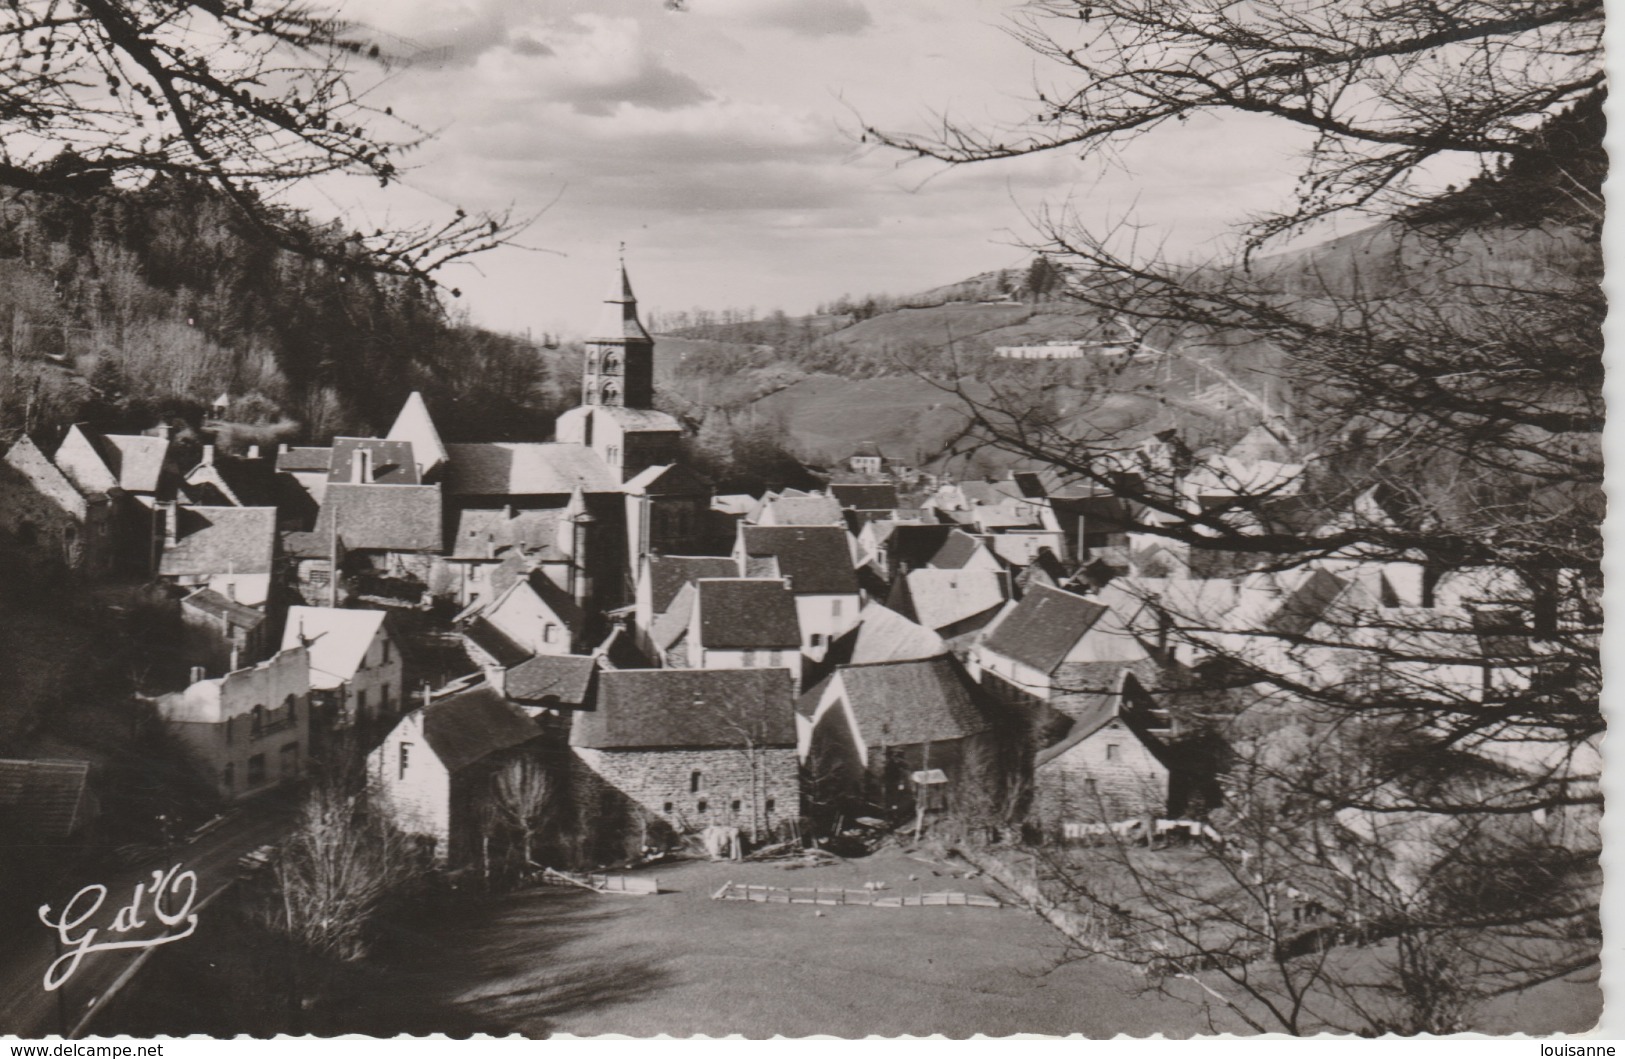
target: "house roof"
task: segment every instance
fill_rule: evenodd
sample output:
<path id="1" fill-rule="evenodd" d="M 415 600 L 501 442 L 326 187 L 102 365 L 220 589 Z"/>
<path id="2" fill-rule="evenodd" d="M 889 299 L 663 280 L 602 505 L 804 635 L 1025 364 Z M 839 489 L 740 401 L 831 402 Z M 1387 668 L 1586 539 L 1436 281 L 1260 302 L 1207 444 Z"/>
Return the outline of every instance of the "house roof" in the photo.
<path id="1" fill-rule="evenodd" d="M 452 443 L 447 446 L 451 458 L 445 481 L 447 493 L 454 496 L 514 496 L 570 494 L 578 488 L 585 492 L 619 492 L 619 479 L 596 453 L 586 446 L 572 443 Z"/>
<path id="2" fill-rule="evenodd" d="M 781 579 L 702 579 L 697 582 L 700 646 L 715 649 L 799 649 L 801 637 L 794 596 Z"/>
<path id="3" fill-rule="evenodd" d="M 441 492 L 438 486 L 334 483 L 327 487 L 314 531 L 318 541 L 329 541 L 336 521 L 338 537 L 343 549 L 409 552 L 432 552 L 442 550 Z"/>
<path id="4" fill-rule="evenodd" d="M 844 508 L 873 511 L 884 509 L 896 509 L 899 503 L 898 490 L 893 484 L 847 483 L 834 483 L 829 486 L 830 495 Z"/>
<path id="5" fill-rule="evenodd" d="M 51 461 L 84 495 L 102 494 L 120 485 L 118 478 L 108 466 L 108 457 L 103 454 L 106 444 L 99 446 L 87 428 L 75 423 L 69 429 Z"/>
<path id="6" fill-rule="evenodd" d="M 1061 756 L 1120 717 L 1116 695 L 1095 694 L 1083 708 L 1062 740 L 1036 753 L 1033 767 L 1038 768 Z M 1156 753 L 1160 750 L 1153 740 L 1124 723 L 1128 730 Z"/>
<path id="7" fill-rule="evenodd" d="M 814 594 L 856 594 L 858 587 L 847 531 L 841 526 L 746 526 L 742 528 L 745 554 L 750 557 L 773 557 L 777 559 L 779 575 L 791 578 L 792 589 L 797 595 Z"/>
<path id="8" fill-rule="evenodd" d="M 1277 636 L 1303 636 L 1317 623 L 1347 586 L 1347 582 L 1324 570 L 1317 569 L 1307 576 L 1282 602 L 1265 624 L 1264 631 Z"/>
<path id="9" fill-rule="evenodd" d="M 520 665 L 532 656 L 530 651 L 514 641 L 484 617 L 476 617 L 463 628 L 463 634 L 474 646 L 488 655 L 499 665 L 508 668 Z"/>
<path id="10" fill-rule="evenodd" d="M 615 405 L 593 405 L 589 409 L 595 417 L 599 416 L 614 420 L 625 433 L 681 432 L 682 427 L 679 421 L 668 413 L 653 409 L 633 408 Z"/>
<path id="11" fill-rule="evenodd" d="M 76 506 L 83 494 L 70 478 L 49 459 L 25 433 L 11 446 L 6 455 L 1 473 L 8 477 L 13 474 L 21 476 L 33 487 L 49 495 L 54 494 L 63 499 L 58 502 Z"/>
<path id="12" fill-rule="evenodd" d="M 589 341 L 612 341 L 616 342 L 628 340 L 651 342 L 651 338 L 638 320 L 637 304 L 623 263 L 611 288 Z"/>
<path id="13" fill-rule="evenodd" d="M 845 521 L 840 504 L 832 497 L 818 496 L 794 497 L 780 496 L 768 502 L 757 516 L 758 521 L 766 521 L 771 516 L 774 525 L 785 526 L 813 526 L 844 525 Z"/>
<path id="14" fill-rule="evenodd" d="M 213 495 L 235 506 L 277 506 L 280 495 L 274 461 L 268 459 L 225 456 L 214 456 L 210 463 L 198 465 L 188 472 L 185 490 L 188 496 L 197 496 L 199 502 L 215 503 Z"/>
<path id="15" fill-rule="evenodd" d="M 796 742 L 791 671 L 781 668 L 709 670 L 703 669 L 619 670 L 600 673 L 597 710 L 575 715 L 571 736 L 571 746 L 604 749 L 669 749 L 711 747 L 794 747 Z"/>
<path id="16" fill-rule="evenodd" d="M 848 458 L 866 457 L 869 458 L 885 458 L 876 444 L 872 441 L 866 441 L 856 446 Z"/>
<path id="17" fill-rule="evenodd" d="M 928 568 L 910 571 L 906 576 L 908 591 L 916 619 L 921 625 L 934 630 L 941 629 L 1000 607 L 1007 597 L 1003 575 L 999 571 L 954 569 L 942 570 Z"/>
<path id="18" fill-rule="evenodd" d="M 258 574 L 271 573 L 277 534 L 277 510 L 270 507 L 201 507 L 181 506 L 174 509 L 177 523 L 177 539 L 174 545 L 165 547 L 159 566 L 159 575 L 178 576 L 225 573 Z"/>
<path id="19" fill-rule="evenodd" d="M 86 792 L 90 768 L 89 761 L 0 759 L 0 816 L 20 822 L 31 834 L 48 838 L 66 838 L 84 821 Z"/>
<path id="20" fill-rule="evenodd" d="M 947 652 L 947 645 L 936 633 L 877 602 L 869 601 L 862 609 L 850 660 L 853 665 L 929 658 Z"/>
<path id="21" fill-rule="evenodd" d="M 985 546 L 976 538 L 960 529 L 949 527 L 949 531 L 941 545 L 931 556 L 926 565 L 943 570 L 963 570 Z"/>
<path id="22" fill-rule="evenodd" d="M 696 590 L 693 582 L 682 584 L 667 610 L 657 615 L 650 628 L 650 639 L 658 650 L 667 650 L 681 638 L 689 627 Z"/>
<path id="23" fill-rule="evenodd" d="M 196 590 L 181 600 L 181 607 L 195 609 L 211 616 L 225 619 L 246 629 L 256 628 L 266 620 L 266 614 L 259 610 L 239 603 L 207 587 Z"/>
<path id="24" fill-rule="evenodd" d="M 331 447 L 292 447 L 285 452 L 279 452 L 276 461 L 276 470 L 284 472 L 329 472 L 333 463 L 333 451 Z"/>
<path id="25" fill-rule="evenodd" d="M 538 654 L 514 666 L 508 667 L 504 679 L 505 692 L 510 699 L 528 703 L 540 703 L 551 700 L 562 706 L 581 706 L 587 702 L 590 687 L 597 669 L 597 659 L 589 656 Z"/>
<path id="26" fill-rule="evenodd" d="M 891 522 L 884 538 L 889 564 L 893 569 L 905 565 L 911 569 L 929 565 L 938 551 L 942 549 L 955 527 L 939 523 L 917 523 Z M 877 530 L 881 530 L 886 524 L 877 524 Z"/>
<path id="27" fill-rule="evenodd" d="M 288 607 L 281 646 L 285 650 L 301 644 L 306 646 L 310 662 L 310 686 L 314 689 L 331 690 L 354 678 L 370 646 L 384 626 L 385 613 L 380 610 L 301 606 Z"/>
<path id="28" fill-rule="evenodd" d="M 159 493 L 170 448 L 169 439 L 145 435 L 110 435 L 104 435 L 109 447 L 103 451 L 109 457 L 108 466 L 118 478 L 118 485 L 131 493 Z"/>
<path id="29" fill-rule="evenodd" d="M 371 438 L 335 438 L 331 452 L 331 461 L 328 481 L 334 483 L 412 485 L 421 484 L 412 445 L 408 441 Z M 359 479 L 355 477 L 358 471 L 357 463 L 363 451 L 371 455 L 370 479 Z"/>
<path id="30" fill-rule="evenodd" d="M 651 465 L 632 478 L 624 487 L 626 492 L 642 495 L 661 496 L 710 496 L 711 482 L 683 464 Z"/>
<path id="31" fill-rule="evenodd" d="M 972 683 L 957 662 L 947 655 L 928 659 L 842 666 L 835 674 L 868 745 L 910 745 L 957 740 L 990 730 L 994 722 L 984 702 L 975 696 Z"/>
<path id="32" fill-rule="evenodd" d="M 406 442 L 411 446 L 414 461 L 419 465 L 419 473 L 427 473 L 447 461 L 447 452 L 427 408 L 421 393 L 413 391 L 408 397 L 387 435 L 387 440 Z"/>
<path id="33" fill-rule="evenodd" d="M 665 613 L 683 586 L 703 578 L 725 578 L 738 576 L 738 565 L 732 558 L 712 556 L 652 556 L 649 561 L 649 571 L 653 613 L 657 615 Z"/>
<path id="34" fill-rule="evenodd" d="M 527 553 L 544 552 L 555 547 L 562 510 L 558 508 L 514 510 L 499 508 L 460 508 L 454 512 L 453 539 L 449 542 L 452 558 L 471 559 L 499 558 L 505 551 L 517 548 Z"/>
<path id="35" fill-rule="evenodd" d="M 486 682 L 422 708 L 424 737 L 449 772 L 455 772 L 499 751 L 523 744 L 540 735 L 540 729 L 523 711 L 508 701 Z"/>
<path id="36" fill-rule="evenodd" d="M 987 649 L 1015 660 L 1045 673 L 1053 672 L 1077 643 L 1107 611 L 1106 607 L 1076 594 L 1047 586 L 1037 585 L 995 627 L 983 644 Z"/>

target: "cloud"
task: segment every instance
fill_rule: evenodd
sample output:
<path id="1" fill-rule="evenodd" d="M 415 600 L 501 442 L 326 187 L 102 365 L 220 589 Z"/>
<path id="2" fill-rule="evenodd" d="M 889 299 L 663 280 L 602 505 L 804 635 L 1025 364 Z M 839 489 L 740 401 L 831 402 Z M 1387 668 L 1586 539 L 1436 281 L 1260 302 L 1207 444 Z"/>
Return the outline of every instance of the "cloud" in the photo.
<path id="1" fill-rule="evenodd" d="M 783 30 L 803 37 L 850 36 L 862 33 L 873 25 L 873 19 L 861 0 L 706 0 L 693 6 L 694 13 L 732 19 L 747 24 Z"/>

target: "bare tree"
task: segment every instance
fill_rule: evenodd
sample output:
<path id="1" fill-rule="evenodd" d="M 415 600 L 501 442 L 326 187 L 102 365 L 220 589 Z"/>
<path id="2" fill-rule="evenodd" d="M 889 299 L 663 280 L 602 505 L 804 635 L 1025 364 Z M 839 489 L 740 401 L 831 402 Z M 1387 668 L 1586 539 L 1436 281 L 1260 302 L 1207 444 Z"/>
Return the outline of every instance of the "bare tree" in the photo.
<path id="1" fill-rule="evenodd" d="M 491 828 L 498 832 L 517 836 L 521 870 L 537 866 L 534 860 L 534 842 L 537 835 L 541 834 L 555 809 L 560 790 L 554 772 L 545 761 L 532 754 L 525 753 L 508 757 L 490 773 L 487 804 Z"/>
<path id="2" fill-rule="evenodd" d="M 251 222 L 289 249 L 341 265 L 426 281 L 443 265 L 508 242 L 524 226 L 505 214 L 470 214 L 459 208 L 444 220 L 396 230 L 313 232 L 275 204 L 271 196 L 295 182 L 330 174 L 356 175 L 387 186 L 401 180 L 400 158 L 425 139 L 422 131 L 369 101 L 363 63 L 386 64 L 382 50 L 319 3 L 306 0 L 137 0 L 22 0 L 0 18 L 0 183 L 22 191 L 62 192 L 161 176 L 200 179 L 225 192 Z"/>
<path id="3" fill-rule="evenodd" d="M 1038 0 L 1014 29 L 1057 77 L 1039 87 L 1039 119 L 1018 128 L 971 128 L 944 121 L 929 135 L 866 133 L 882 143 L 959 165 L 1063 148 L 1092 159 L 1164 124 L 1214 110 L 1264 115 L 1311 133 L 1296 195 L 1246 230 L 1248 251 L 1343 209 L 1378 213 L 1384 223 L 1360 236 L 1376 265 L 1358 269 L 1334 248 L 1201 266 L 1145 256 L 1132 230 L 1091 231 L 1068 213 L 1042 217 L 1042 251 L 1067 269 L 1066 293 L 1079 303 L 1135 321 L 1138 364 L 1116 388 L 1156 387 L 1167 418 L 1191 420 L 1201 378 L 1223 376 L 1269 436 L 1218 432 L 1219 449 L 1192 453 L 1137 431 L 1087 430 L 1092 400 L 1111 401 L 1112 386 L 1085 388 L 1082 412 L 1037 400 L 1021 382 L 951 386 L 971 413 L 970 443 L 996 447 L 1124 503 L 1115 579 L 1100 595 L 1128 613 L 1181 692 L 1175 725 L 1225 746 L 1224 805 L 1212 818 L 1226 842 L 1193 849 L 1184 864 L 1121 848 L 1108 869 L 1060 857 L 1049 884 L 1114 925 L 1085 948 L 1134 961 L 1162 952 L 1171 974 L 1194 977 L 1259 1029 L 1442 1032 L 1468 1025 L 1478 1001 L 1592 965 L 1597 955 L 1599 689 L 1602 351 L 1600 2 L 1390 4 L 1371 0 L 1169 5 L 1143 0 Z M 1479 175 L 1463 188 L 1429 193 L 1423 167 L 1444 154 L 1478 158 Z M 1217 607 L 1209 589 L 1227 584 L 1235 592 Z"/>

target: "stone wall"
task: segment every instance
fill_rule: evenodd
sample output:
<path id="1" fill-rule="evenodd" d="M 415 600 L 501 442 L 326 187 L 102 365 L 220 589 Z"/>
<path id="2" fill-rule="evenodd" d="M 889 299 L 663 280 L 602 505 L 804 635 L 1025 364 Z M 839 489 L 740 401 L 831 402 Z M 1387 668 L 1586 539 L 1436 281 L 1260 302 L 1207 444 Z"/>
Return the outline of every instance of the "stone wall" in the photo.
<path id="1" fill-rule="evenodd" d="M 1168 812 L 1169 770 L 1121 720 L 1114 720 L 1087 738 L 1037 768 L 1034 775 L 1034 795 L 1031 819 L 1049 835 L 1057 835 L 1065 822 L 1114 822 L 1146 815 L 1163 816 Z"/>
<path id="2" fill-rule="evenodd" d="M 582 830 L 589 832 L 589 843 L 604 849 L 624 844 L 629 850 L 666 832 L 693 833 L 711 825 L 737 826 L 749 838 L 753 831 L 764 839 L 801 815 L 799 770 L 795 748 L 764 748 L 752 752 L 734 748 L 704 749 L 600 750 L 575 747 L 576 765 L 571 785 Z"/>

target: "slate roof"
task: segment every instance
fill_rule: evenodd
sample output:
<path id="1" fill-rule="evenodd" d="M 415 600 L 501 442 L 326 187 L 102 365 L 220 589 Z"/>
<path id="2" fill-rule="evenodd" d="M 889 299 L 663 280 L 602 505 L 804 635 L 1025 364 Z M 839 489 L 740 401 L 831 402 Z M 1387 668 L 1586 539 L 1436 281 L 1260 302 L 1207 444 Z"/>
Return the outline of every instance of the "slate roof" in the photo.
<path id="1" fill-rule="evenodd" d="M 83 823 L 87 807 L 86 790 L 90 767 L 86 761 L 2 759 L 0 763 L 0 817 L 18 821 L 32 834 L 44 838 L 66 838 Z"/>
<path id="2" fill-rule="evenodd" d="M 986 649 L 1013 659 L 1044 673 L 1052 673 L 1077 643 L 1107 611 L 1106 607 L 1076 594 L 1038 584 L 994 628 L 984 643 Z"/>
<path id="3" fill-rule="evenodd" d="M 1111 534 L 1128 532 L 1133 526 L 1134 522 L 1130 509 L 1121 498 L 1109 495 L 1096 495 L 1079 497 L 1055 498 L 1050 503 L 1059 524 L 1067 533 L 1075 538 L 1079 519 L 1083 519 L 1083 531 L 1087 534 Z"/>
<path id="4" fill-rule="evenodd" d="M 217 455 L 210 465 L 194 469 L 194 474 L 201 470 L 206 475 L 212 472 L 225 487 L 234 503 L 240 506 L 277 506 L 279 493 L 275 462 L 269 459 Z"/>
<path id="5" fill-rule="evenodd" d="M 310 660 L 310 686 L 314 689 L 331 690 L 353 678 L 373 641 L 384 625 L 385 614 L 382 610 L 300 606 L 288 607 L 281 646 L 285 650 L 304 643 Z"/>
<path id="6" fill-rule="evenodd" d="M 452 558 L 469 559 L 500 558 L 505 550 L 518 548 L 528 553 L 545 551 L 555 547 L 558 523 L 561 517 L 561 509 L 523 510 L 509 512 L 499 508 L 461 508 L 454 513 L 453 538 L 450 542 Z"/>
<path id="7" fill-rule="evenodd" d="M 538 654 L 514 666 L 508 667 L 504 679 L 506 694 L 510 699 L 527 703 L 553 702 L 561 706 L 579 707 L 586 703 L 597 666 L 596 658 L 588 656 Z"/>
<path id="8" fill-rule="evenodd" d="M 660 496 L 703 496 L 709 498 L 712 483 L 683 464 L 666 464 L 647 467 L 625 484 L 625 492 L 643 495 Z"/>
<path id="9" fill-rule="evenodd" d="M 700 646 L 713 649 L 799 649 L 801 637 L 794 596 L 780 579 L 702 579 L 697 582 Z"/>
<path id="10" fill-rule="evenodd" d="M 486 682 L 422 708 L 424 735 L 432 750 L 450 772 L 456 772 L 494 753 L 528 742 L 542 733 L 537 725 Z"/>
<path id="11" fill-rule="evenodd" d="M 213 617 L 226 619 L 238 626 L 248 629 L 256 628 L 267 619 L 266 613 L 232 600 L 220 593 L 205 587 L 196 590 L 181 600 L 181 606 L 198 610 Z"/>
<path id="12" fill-rule="evenodd" d="M 947 652 L 947 645 L 936 633 L 877 602 L 871 601 L 863 607 L 855 634 L 855 640 L 849 662 L 854 665 L 928 658 Z"/>
<path id="13" fill-rule="evenodd" d="M 571 746 L 604 749 L 665 749 L 745 746 L 747 736 L 756 747 L 794 747 L 796 743 L 792 674 L 787 668 L 704 670 L 700 669 L 618 670 L 600 673 L 597 710 L 575 715 L 571 736 Z"/>
<path id="14" fill-rule="evenodd" d="M 909 598 L 917 621 L 929 629 L 941 629 L 1000 607 L 1008 597 L 1001 572 L 991 570 L 935 569 L 909 571 L 906 577 Z"/>
<path id="15" fill-rule="evenodd" d="M 1145 745 L 1166 768 L 1166 748 L 1154 737 L 1143 731 L 1119 712 L 1116 695 L 1096 695 L 1078 716 L 1064 738 L 1053 745 L 1038 752 L 1034 759 L 1034 767 L 1039 768 L 1061 756 L 1105 727 L 1114 720 L 1120 720 L 1129 733 Z"/>
<path id="16" fill-rule="evenodd" d="M 476 617 L 463 628 L 463 635 L 479 649 L 492 658 L 497 664 L 507 668 L 518 666 L 531 657 L 531 652 L 514 641 L 484 617 Z"/>
<path id="17" fill-rule="evenodd" d="M 894 522 L 885 541 L 889 567 L 894 570 L 904 565 L 911 569 L 929 565 L 934 557 L 947 541 L 956 528 L 945 524 L 908 523 Z"/>
<path id="18" fill-rule="evenodd" d="M 1320 620 L 1327 610 L 1348 585 L 1345 581 L 1326 571 L 1317 569 L 1308 576 L 1287 596 L 1265 624 L 1265 631 L 1273 635 L 1293 637 L 1303 636 Z"/>
<path id="19" fill-rule="evenodd" d="M 276 470 L 283 472 L 329 472 L 333 463 L 333 450 L 329 447 L 292 447 L 287 451 L 278 453 L 276 461 Z"/>
<path id="20" fill-rule="evenodd" d="M 103 451 L 109 457 L 108 466 L 118 478 L 119 486 L 130 492 L 155 494 L 160 490 L 171 443 L 165 438 L 143 435 L 104 435 L 109 448 Z"/>
<path id="21" fill-rule="evenodd" d="M 683 585 L 705 578 L 725 578 L 738 576 L 738 565 L 732 558 L 711 556 L 652 556 L 649 565 L 653 614 L 659 615 L 667 611 Z"/>
<path id="22" fill-rule="evenodd" d="M 277 509 L 268 507 L 202 507 L 182 506 L 176 508 L 177 542 L 164 548 L 159 569 L 160 575 L 179 576 L 226 573 L 258 574 L 271 572 L 277 535 Z"/>
<path id="23" fill-rule="evenodd" d="M 405 442 L 411 445 L 414 462 L 419 465 L 419 473 L 427 473 L 444 463 L 447 458 L 447 452 L 421 394 L 414 390 L 408 397 L 387 435 L 388 440 Z"/>
<path id="24" fill-rule="evenodd" d="M 438 486 L 334 483 L 327 487 L 314 531 L 317 540 L 329 541 L 334 519 L 343 550 L 368 550 L 410 552 L 437 552 L 442 548 L 441 492 Z"/>
<path id="25" fill-rule="evenodd" d="M 814 594 L 856 594 L 858 586 L 847 532 L 843 526 L 789 527 L 744 526 L 742 530 L 746 555 L 753 558 L 772 557 L 777 559 L 779 575 L 792 579 L 792 589 L 797 595 Z"/>
<path id="26" fill-rule="evenodd" d="M 659 410 L 634 408 L 615 405 L 593 405 L 589 410 L 596 416 L 602 416 L 616 421 L 623 431 L 630 433 L 639 432 L 681 432 L 682 427 L 679 421 L 668 413 Z"/>
<path id="27" fill-rule="evenodd" d="M 582 444 L 556 443 L 457 443 L 447 445 L 450 461 L 445 480 L 447 494 L 455 496 L 513 496 L 570 494 L 578 488 L 586 492 L 619 492 L 620 484 L 615 474 L 593 450 Z"/>
<path id="28" fill-rule="evenodd" d="M 412 446 L 408 441 L 367 438 L 335 438 L 331 452 L 331 461 L 328 479 L 330 483 L 417 485 L 420 481 Z M 358 481 L 354 476 L 357 470 L 356 464 L 362 451 L 371 453 L 371 478 Z"/>
<path id="29" fill-rule="evenodd" d="M 982 542 L 964 531 L 950 527 L 949 532 L 940 547 L 931 555 L 927 565 L 941 570 L 963 570 L 983 548 Z"/>
<path id="30" fill-rule="evenodd" d="M 841 505 L 833 497 L 817 496 L 797 497 L 781 496 L 767 503 L 758 517 L 758 521 L 766 521 L 770 511 L 774 526 L 814 526 L 845 525 Z"/>
<path id="31" fill-rule="evenodd" d="M 958 740 L 990 730 L 994 722 L 984 703 L 975 696 L 972 684 L 957 662 L 947 655 L 929 659 L 845 666 L 833 678 L 839 682 L 865 741 L 869 746 L 902 746 Z"/>
<path id="32" fill-rule="evenodd" d="M 846 483 L 834 483 L 829 486 L 829 492 L 842 508 L 862 510 L 896 509 L 899 503 L 898 491 L 895 485 L 890 484 Z"/>
<path id="33" fill-rule="evenodd" d="M 658 650 L 667 650 L 683 636 L 689 626 L 696 589 L 693 583 L 685 583 L 680 588 L 667 610 L 656 617 L 649 632 L 650 639 Z"/>

